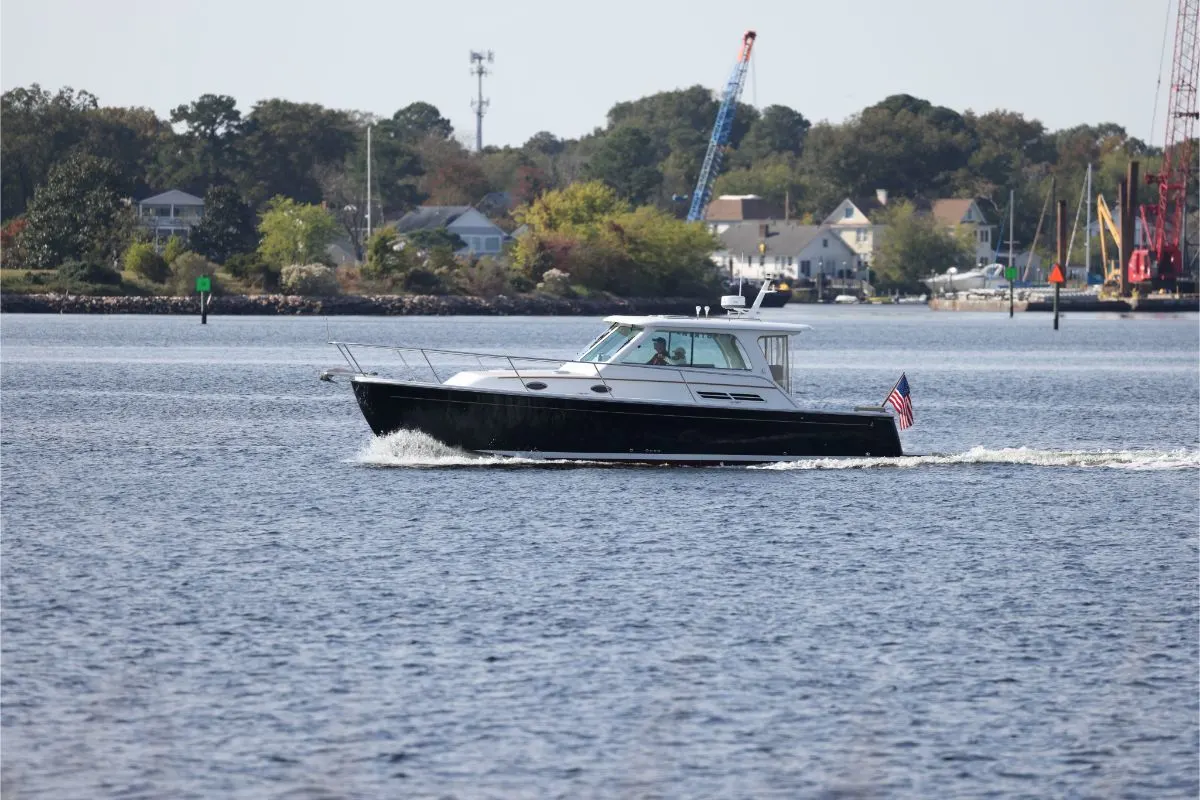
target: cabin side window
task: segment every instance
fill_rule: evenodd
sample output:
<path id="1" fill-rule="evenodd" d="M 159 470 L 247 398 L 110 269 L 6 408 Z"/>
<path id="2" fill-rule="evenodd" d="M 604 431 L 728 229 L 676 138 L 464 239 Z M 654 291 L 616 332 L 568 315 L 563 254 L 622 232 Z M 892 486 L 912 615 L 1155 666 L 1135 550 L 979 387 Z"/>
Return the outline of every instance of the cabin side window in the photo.
<path id="1" fill-rule="evenodd" d="M 769 366 L 772 378 L 790 395 L 790 374 L 788 358 L 788 335 L 770 335 L 758 337 L 758 344 Z"/>
<path id="2" fill-rule="evenodd" d="M 681 331 L 658 331 L 621 358 L 624 363 L 699 368 L 748 369 L 747 362 L 737 344 L 736 337 L 731 334 Z"/>

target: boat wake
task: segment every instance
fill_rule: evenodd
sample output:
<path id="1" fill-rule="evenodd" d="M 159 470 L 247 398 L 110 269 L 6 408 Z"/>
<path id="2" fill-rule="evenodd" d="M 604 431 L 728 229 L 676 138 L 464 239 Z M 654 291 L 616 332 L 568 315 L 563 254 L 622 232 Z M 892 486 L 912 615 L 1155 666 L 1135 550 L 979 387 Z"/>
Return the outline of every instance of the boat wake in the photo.
<path id="1" fill-rule="evenodd" d="M 376 467 L 431 468 L 466 468 L 473 467 L 518 468 L 522 467 L 559 468 L 609 466 L 592 462 L 517 458 L 470 453 L 444 444 L 419 431 L 401 430 L 381 437 L 374 437 L 351 459 L 352 463 Z"/>
<path id="2" fill-rule="evenodd" d="M 1200 468 L 1200 451 L 1177 450 L 1167 451 L 1071 451 L 1041 450 L 1022 447 L 994 449 L 975 447 L 961 454 L 937 454 L 906 456 L 894 458 L 818 458 L 749 467 L 752 469 L 789 470 L 867 469 L 874 468 L 904 468 L 936 466 L 983 465 L 1013 465 L 1043 467 L 1076 467 L 1139 470 L 1171 470 Z"/>
<path id="3" fill-rule="evenodd" d="M 1177 450 L 1167 451 L 1064 451 L 1012 448 L 994 449 L 975 447 L 961 454 L 935 454 L 882 458 L 877 457 L 815 458 L 750 466 L 746 469 L 787 471 L 796 470 L 827 470 L 997 465 L 1104 468 L 1136 470 L 1175 470 L 1200 468 L 1200 451 Z M 464 468 L 479 467 L 502 468 L 646 468 L 646 464 L 586 461 L 514 458 L 470 453 L 444 444 L 423 433 L 403 430 L 381 437 L 373 437 L 350 461 L 357 464 L 374 467 L 429 468 Z"/>

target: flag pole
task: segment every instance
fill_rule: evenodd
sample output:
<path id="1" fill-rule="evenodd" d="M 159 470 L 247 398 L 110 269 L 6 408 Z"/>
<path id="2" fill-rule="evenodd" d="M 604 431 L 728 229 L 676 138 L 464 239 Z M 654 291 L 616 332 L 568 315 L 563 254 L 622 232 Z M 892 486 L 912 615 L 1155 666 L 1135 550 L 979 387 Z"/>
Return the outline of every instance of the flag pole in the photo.
<path id="1" fill-rule="evenodd" d="M 902 372 L 901 378 L 896 381 L 885 397 L 884 401 L 881 402 L 880 407 L 885 407 L 888 399 L 899 384 L 900 380 L 904 379 L 904 373 Z"/>

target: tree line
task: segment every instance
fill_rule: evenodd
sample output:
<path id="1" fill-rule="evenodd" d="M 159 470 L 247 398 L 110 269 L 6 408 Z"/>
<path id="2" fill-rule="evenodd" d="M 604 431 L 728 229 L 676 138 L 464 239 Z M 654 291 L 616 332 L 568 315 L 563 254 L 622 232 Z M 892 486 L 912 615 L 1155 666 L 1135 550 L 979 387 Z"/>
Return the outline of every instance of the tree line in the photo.
<path id="1" fill-rule="evenodd" d="M 711 90 L 697 85 L 613 105 L 603 125 L 575 140 L 540 131 L 520 146 L 488 147 L 478 153 L 467 150 L 436 106 L 412 102 L 388 117 L 279 99 L 259 101 L 244 113 L 230 96 L 207 94 L 172 110 L 167 120 L 144 108 L 105 107 L 91 93 L 65 88 L 53 93 L 36 85 L 4 92 L 0 104 L 4 135 L 0 142 L 0 215 L 5 223 L 6 267 L 19 255 L 30 266 L 52 267 L 88 256 L 120 257 L 136 236 L 120 203 L 174 187 L 206 198 L 206 226 L 197 231 L 204 257 L 219 265 L 243 256 L 244 271 L 262 270 L 263 216 L 283 202 L 322 206 L 361 257 L 366 255 L 366 127 L 372 126 L 372 219 L 376 226 L 420 204 L 478 205 L 492 192 L 506 192 L 519 213 L 498 207 L 490 212 L 507 229 L 536 216 L 535 200 L 586 182 L 604 184 L 623 210 L 605 210 L 611 224 L 659 240 L 683 236 L 669 224 L 684 216 L 719 105 Z M 958 112 L 909 95 L 894 95 L 839 123 L 813 122 L 784 104 L 758 109 L 740 103 L 715 194 L 760 194 L 797 219 L 819 222 L 842 198 L 872 196 L 881 188 L 897 199 L 976 197 L 993 223 L 1006 222 L 1009 189 L 1017 196 L 1015 236 L 1021 248 L 1031 244 L 1051 178 L 1060 197 L 1077 199 L 1086 167 L 1094 164 L 1094 187 L 1112 199 L 1128 158 L 1141 158 L 1144 172 L 1153 170 L 1160 153 L 1111 122 L 1050 132 L 1041 122 L 1012 111 Z M 514 270 L 528 272 L 542 266 L 601 275 L 582 263 L 601 251 L 625 266 L 628 275 L 591 278 L 597 287 L 659 287 L 682 283 L 676 265 L 659 270 L 636 254 L 642 246 L 611 232 L 602 236 L 587 225 L 531 229 L 532 238 L 514 251 Z M 641 212 L 640 222 L 615 217 Z"/>

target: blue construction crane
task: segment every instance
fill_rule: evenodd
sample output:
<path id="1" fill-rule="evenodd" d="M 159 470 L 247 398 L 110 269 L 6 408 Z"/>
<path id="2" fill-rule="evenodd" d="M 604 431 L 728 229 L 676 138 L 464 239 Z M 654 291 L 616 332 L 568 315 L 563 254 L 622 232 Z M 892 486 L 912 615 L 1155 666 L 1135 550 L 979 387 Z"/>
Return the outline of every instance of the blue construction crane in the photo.
<path id="1" fill-rule="evenodd" d="M 743 88 L 756 32 L 751 30 L 744 34 L 738 58 L 723 94 L 721 103 L 703 164 L 692 196 L 687 221 L 701 220 L 709 203 L 715 178 L 719 172 L 725 148 L 728 144 L 738 101 Z"/>

